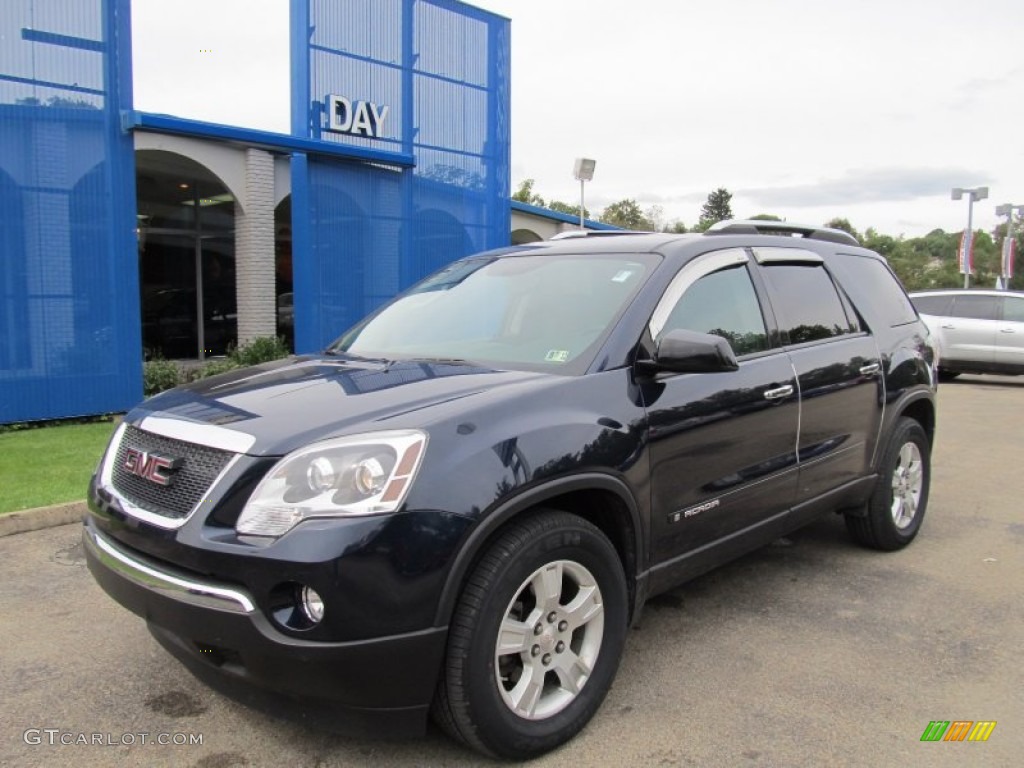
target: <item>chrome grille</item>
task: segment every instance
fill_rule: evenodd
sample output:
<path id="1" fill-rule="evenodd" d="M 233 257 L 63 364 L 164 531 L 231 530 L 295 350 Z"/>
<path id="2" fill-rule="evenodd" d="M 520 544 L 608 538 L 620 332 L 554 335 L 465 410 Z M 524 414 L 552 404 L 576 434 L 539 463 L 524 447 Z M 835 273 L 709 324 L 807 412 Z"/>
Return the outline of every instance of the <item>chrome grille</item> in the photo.
<path id="1" fill-rule="evenodd" d="M 173 519 L 183 519 L 204 498 L 213 483 L 234 455 L 230 452 L 150 433 L 127 425 L 115 455 L 111 476 L 114 489 L 131 503 L 154 514 Z M 180 467 L 175 471 L 170 485 L 163 486 L 128 471 L 125 466 L 128 449 L 158 454 L 182 460 Z"/>

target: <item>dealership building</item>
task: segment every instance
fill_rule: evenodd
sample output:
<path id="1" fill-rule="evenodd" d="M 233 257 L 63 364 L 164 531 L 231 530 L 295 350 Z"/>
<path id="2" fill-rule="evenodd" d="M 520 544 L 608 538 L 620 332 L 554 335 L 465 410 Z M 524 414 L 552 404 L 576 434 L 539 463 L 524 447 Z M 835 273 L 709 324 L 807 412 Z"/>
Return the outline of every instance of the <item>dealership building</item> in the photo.
<path id="1" fill-rule="evenodd" d="M 0 423 L 123 411 L 141 400 L 143 355 L 196 361 L 224 354 L 229 346 L 263 336 L 283 335 L 298 353 L 318 350 L 369 311 L 424 275 L 469 252 L 544 239 L 579 224 L 574 218 L 510 200 L 510 21 L 454 0 L 292 0 L 290 9 L 291 133 L 281 134 L 141 112 L 132 107 L 130 0 L 5 0 L 0 13 Z"/>

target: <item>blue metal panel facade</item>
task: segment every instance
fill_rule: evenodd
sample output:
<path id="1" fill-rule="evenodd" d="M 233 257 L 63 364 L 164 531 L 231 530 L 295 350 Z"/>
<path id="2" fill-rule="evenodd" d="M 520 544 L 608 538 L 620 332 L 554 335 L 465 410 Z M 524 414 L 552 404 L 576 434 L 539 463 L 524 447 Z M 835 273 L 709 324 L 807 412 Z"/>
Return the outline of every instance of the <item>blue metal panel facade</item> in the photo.
<path id="1" fill-rule="evenodd" d="M 129 0 L 5 0 L 0 6 L 0 205 L 0 423 L 125 410 L 142 396 L 138 269 L 135 236 L 134 162 L 131 137 L 120 129 L 119 111 L 131 107 Z"/>
<path id="2" fill-rule="evenodd" d="M 507 245 L 509 228 L 510 157 L 509 20 L 451 0 L 292 0 L 292 133 L 332 143 L 412 154 L 415 168 L 362 164 L 306 154 L 292 157 L 292 190 L 296 351 L 320 349 L 368 311 L 427 273 L 472 252 Z M 329 96 L 341 96 L 354 107 L 387 111 L 377 136 L 330 131 L 332 105 Z"/>

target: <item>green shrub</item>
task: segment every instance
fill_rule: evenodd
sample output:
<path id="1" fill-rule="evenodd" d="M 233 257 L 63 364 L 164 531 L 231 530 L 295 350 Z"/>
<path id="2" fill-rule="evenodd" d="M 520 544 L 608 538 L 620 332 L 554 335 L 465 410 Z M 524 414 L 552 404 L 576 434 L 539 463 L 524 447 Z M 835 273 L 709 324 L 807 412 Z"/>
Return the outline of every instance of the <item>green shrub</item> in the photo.
<path id="1" fill-rule="evenodd" d="M 147 397 L 183 384 L 236 369 L 287 357 L 289 352 L 283 339 L 279 337 L 260 337 L 240 347 L 230 347 L 226 357 L 209 360 L 201 366 L 185 369 L 179 363 L 156 356 L 143 362 L 144 393 Z M 147 358 L 152 354 L 147 350 Z"/>
<path id="2" fill-rule="evenodd" d="M 232 360 L 239 367 L 243 367 L 284 358 L 290 354 L 283 338 L 267 336 L 269 337 L 259 337 L 240 347 L 231 347 L 228 352 L 228 359 Z"/>
<path id="3" fill-rule="evenodd" d="M 143 377 L 144 393 L 147 397 L 177 386 L 182 383 L 183 377 L 182 371 L 177 362 L 159 358 L 143 362 Z"/>
<path id="4" fill-rule="evenodd" d="M 224 358 L 207 361 L 201 368 L 195 370 L 193 380 L 212 376 L 227 372 L 242 367 L 231 358 Z"/>

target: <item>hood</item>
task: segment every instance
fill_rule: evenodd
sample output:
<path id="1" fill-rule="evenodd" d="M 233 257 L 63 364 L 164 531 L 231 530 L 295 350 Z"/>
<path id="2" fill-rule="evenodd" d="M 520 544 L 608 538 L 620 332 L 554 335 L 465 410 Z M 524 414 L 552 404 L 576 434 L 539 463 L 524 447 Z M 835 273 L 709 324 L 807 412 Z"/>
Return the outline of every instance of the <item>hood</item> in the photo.
<path id="1" fill-rule="evenodd" d="M 517 386 L 530 387 L 553 377 L 542 373 L 497 370 L 465 364 L 401 361 L 389 365 L 327 357 L 313 357 L 267 364 L 215 376 L 150 398 L 131 411 L 124 420 L 135 425 L 151 416 L 222 427 L 255 438 L 246 454 L 280 456 L 298 447 L 334 436 L 377 430 L 422 427 L 431 422 L 430 408 Z"/>

